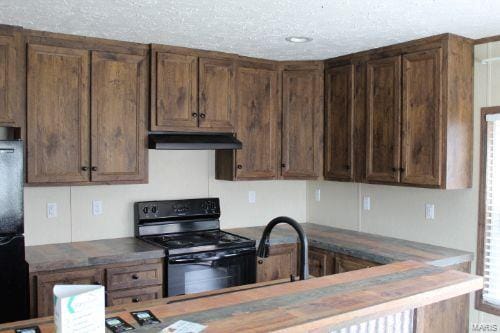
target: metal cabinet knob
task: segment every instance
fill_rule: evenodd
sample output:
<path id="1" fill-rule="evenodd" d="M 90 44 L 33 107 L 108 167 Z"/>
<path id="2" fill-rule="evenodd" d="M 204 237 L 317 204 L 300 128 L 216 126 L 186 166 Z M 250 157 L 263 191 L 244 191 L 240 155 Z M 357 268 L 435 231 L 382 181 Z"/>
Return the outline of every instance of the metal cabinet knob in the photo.
<path id="1" fill-rule="evenodd" d="M 84 166 L 80 169 L 83 171 L 87 171 L 90 169 L 88 167 Z"/>
<path id="2" fill-rule="evenodd" d="M 405 172 L 405 168 L 400 168 L 401 173 L 402 172 Z"/>
<path id="3" fill-rule="evenodd" d="M 286 164 L 282 163 L 281 166 L 283 168 L 287 167 L 286 166 Z"/>
<path id="4" fill-rule="evenodd" d="M 344 166 L 346 170 L 350 170 L 350 165 L 346 165 Z"/>
<path id="5" fill-rule="evenodd" d="M 136 280 L 140 278 L 139 277 L 137 274 L 133 274 L 132 277 L 132 279 Z"/>
<path id="6" fill-rule="evenodd" d="M 199 116 L 201 117 L 199 118 L 204 118 L 207 116 L 203 113 L 202 112 Z"/>
<path id="7" fill-rule="evenodd" d="M 259 259 L 258 262 L 258 264 L 263 264 L 263 260 L 261 259 Z"/>
<path id="8" fill-rule="evenodd" d="M 95 166 L 94 166 L 90 169 L 93 171 L 97 171 L 99 169 Z"/>
<path id="9" fill-rule="evenodd" d="M 196 113 L 192 113 L 192 117 L 195 118 L 199 117 L 198 116 L 198 114 Z"/>
<path id="10" fill-rule="evenodd" d="M 393 172 L 397 172 L 398 170 L 398 168 L 394 167 L 392 169 Z"/>
<path id="11" fill-rule="evenodd" d="M 140 298 L 138 297 L 136 297 L 132 299 L 133 304 L 134 303 L 136 303 L 140 302 Z"/>
<path id="12" fill-rule="evenodd" d="M 240 164 L 238 164 L 237 167 L 238 169 L 242 169 L 244 167 Z"/>

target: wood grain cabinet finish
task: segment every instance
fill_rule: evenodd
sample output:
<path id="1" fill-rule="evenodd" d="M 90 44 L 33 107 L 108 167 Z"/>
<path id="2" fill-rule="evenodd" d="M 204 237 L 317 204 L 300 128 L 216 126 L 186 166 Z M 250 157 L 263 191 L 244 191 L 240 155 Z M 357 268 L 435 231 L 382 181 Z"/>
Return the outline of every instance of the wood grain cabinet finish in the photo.
<path id="1" fill-rule="evenodd" d="M 282 140 L 281 151 L 281 179 L 317 179 L 322 172 L 323 126 L 323 77 L 322 64 L 311 68 L 304 68 L 300 65 L 286 66 L 282 73 L 282 121 L 281 136 Z"/>
<path id="2" fill-rule="evenodd" d="M 297 244 L 280 244 L 278 245 L 274 245 L 270 247 L 269 257 L 265 258 L 257 258 L 257 282 L 263 282 L 281 279 L 290 278 L 291 275 L 296 276 L 298 264 L 297 261 Z"/>
<path id="3" fill-rule="evenodd" d="M 197 97 L 198 85 L 198 59 L 196 56 L 186 55 L 164 52 L 154 52 L 155 61 L 153 65 L 152 85 L 151 118 L 151 130 L 156 131 L 181 131 L 193 129 L 197 129 L 198 125 L 198 101 Z"/>
<path id="4" fill-rule="evenodd" d="M 235 63 L 234 57 L 221 53 L 163 46 L 154 44 L 152 48 L 151 103 L 151 120 L 150 127 L 152 131 L 197 132 L 221 132 L 230 133 L 234 132 L 233 120 L 235 79 L 234 67 Z"/>
<path id="5" fill-rule="evenodd" d="M 369 61 L 367 64 L 367 72 L 366 131 L 367 146 L 366 147 L 366 180 L 372 181 L 399 182 L 400 178 L 401 138 L 401 56 L 396 56 Z"/>
<path id="6" fill-rule="evenodd" d="M 92 52 L 91 71 L 92 80 L 91 85 L 91 114 L 92 158 L 91 177 L 92 181 L 106 182 L 119 181 L 132 181 L 143 182 L 147 181 L 147 153 L 146 120 L 148 100 L 147 91 L 148 66 L 146 56 L 114 53 L 108 52 Z"/>
<path id="7" fill-rule="evenodd" d="M 312 247 L 310 247 L 308 252 L 309 268 L 309 275 L 315 277 L 319 277 L 334 274 L 335 264 L 335 257 L 334 253 L 324 250 Z"/>
<path id="8" fill-rule="evenodd" d="M 350 256 L 342 254 L 336 254 L 335 259 L 335 273 L 340 273 L 352 271 L 372 267 L 379 266 L 379 264 Z"/>
<path id="9" fill-rule="evenodd" d="M 202 129 L 208 129 L 219 132 L 234 132 L 234 128 L 232 122 L 234 105 L 234 61 L 231 59 L 220 59 L 203 57 L 199 59 L 199 127 Z"/>
<path id="10" fill-rule="evenodd" d="M 216 151 L 216 179 L 237 180 L 276 179 L 278 175 L 277 164 L 278 160 L 277 156 L 280 149 L 279 131 L 280 117 L 280 105 L 279 98 L 280 94 L 278 69 L 275 64 L 255 62 L 239 62 L 236 69 L 236 109 L 234 121 L 237 137 L 243 144 L 243 148 L 235 151 Z"/>
<path id="11" fill-rule="evenodd" d="M 355 104 L 354 97 L 355 93 L 354 86 L 355 65 L 351 64 L 328 68 L 325 70 L 325 94 L 326 98 L 325 105 L 325 165 L 324 176 L 326 180 L 354 181 L 354 142 L 353 138 L 354 130 L 354 108 Z"/>
<path id="12" fill-rule="evenodd" d="M 88 182 L 90 178 L 90 150 L 89 125 L 90 115 L 89 92 L 89 52 L 84 49 L 46 45 L 28 44 L 27 91 L 27 183 L 59 183 Z"/>
<path id="13" fill-rule="evenodd" d="M 36 276 L 36 282 L 37 317 L 42 317 L 49 316 L 53 314 L 54 305 L 53 300 L 53 287 L 57 284 L 94 284 L 103 285 L 102 270 L 96 269 L 80 269 L 82 270 L 77 270 L 61 272 L 57 272 L 43 273 Z"/>
<path id="14" fill-rule="evenodd" d="M 27 37 L 27 183 L 35 185 L 75 185 L 147 182 L 147 146 L 146 125 L 149 90 L 148 86 L 149 61 L 147 47 L 135 44 L 31 31 Z"/>
<path id="15" fill-rule="evenodd" d="M 402 141 L 403 147 L 401 177 L 402 183 L 420 185 L 437 186 L 441 185 L 442 172 L 441 168 L 442 164 L 443 131 L 442 116 L 443 112 L 442 103 L 442 48 L 429 50 L 407 54 L 403 56 L 403 90 L 402 117 L 403 137 Z"/>
<path id="16" fill-rule="evenodd" d="M 31 273 L 30 276 L 30 311 L 32 317 L 48 316 L 53 314 L 53 287 L 57 284 L 97 284 L 105 287 L 106 295 L 106 306 L 118 305 L 139 302 L 163 297 L 163 264 L 161 259 L 150 259 L 140 261 L 117 263 L 89 267 L 48 271 Z"/>
<path id="17" fill-rule="evenodd" d="M 23 123 L 24 119 L 24 80 L 25 69 L 23 60 L 24 56 L 24 49 L 22 45 L 22 29 L 18 27 L 0 25 L 0 126 L 11 127 L 24 127 Z"/>

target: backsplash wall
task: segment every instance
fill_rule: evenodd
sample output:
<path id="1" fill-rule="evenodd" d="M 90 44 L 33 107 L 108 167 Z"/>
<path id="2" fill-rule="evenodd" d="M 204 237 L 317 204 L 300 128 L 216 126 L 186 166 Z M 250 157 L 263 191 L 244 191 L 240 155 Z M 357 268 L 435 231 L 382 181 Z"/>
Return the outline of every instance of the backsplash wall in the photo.
<path id="1" fill-rule="evenodd" d="M 204 197 L 220 197 L 222 213 L 221 224 L 223 228 L 262 225 L 266 224 L 270 219 L 279 215 L 287 215 L 304 223 L 306 216 L 306 181 L 279 181 L 231 182 L 215 180 L 214 161 L 214 151 L 163 151 L 149 150 L 149 184 L 139 185 L 117 185 L 46 187 L 25 187 L 25 233 L 27 245 L 89 240 L 133 236 L 133 203 L 137 201 Z M 46 203 L 56 203 L 58 207 L 58 217 L 47 219 Z M 92 200 L 101 200 L 103 204 L 103 215 L 92 216 Z M 256 191 L 256 203 L 252 204 L 248 203 L 248 194 L 249 190 Z"/>

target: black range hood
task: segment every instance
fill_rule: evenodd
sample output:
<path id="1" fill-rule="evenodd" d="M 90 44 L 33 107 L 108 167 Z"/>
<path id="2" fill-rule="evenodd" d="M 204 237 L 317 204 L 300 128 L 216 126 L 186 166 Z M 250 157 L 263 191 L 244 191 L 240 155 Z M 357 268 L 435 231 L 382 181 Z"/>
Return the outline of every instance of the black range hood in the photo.
<path id="1" fill-rule="evenodd" d="M 164 150 L 223 150 L 242 149 L 242 143 L 234 137 L 233 133 L 216 133 L 212 134 L 208 133 L 149 133 L 148 143 L 149 149 Z"/>

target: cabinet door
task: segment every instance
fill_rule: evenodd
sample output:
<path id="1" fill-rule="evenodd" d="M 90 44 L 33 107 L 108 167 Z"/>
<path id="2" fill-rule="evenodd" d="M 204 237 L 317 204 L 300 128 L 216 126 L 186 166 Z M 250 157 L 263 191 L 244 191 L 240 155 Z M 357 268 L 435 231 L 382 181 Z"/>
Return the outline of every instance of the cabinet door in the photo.
<path id="1" fill-rule="evenodd" d="M 36 282 L 37 316 L 42 317 L 49 316 L 53 314 L 54 305 L 53 300 L 53 287 L 57 284 L 96 284 L 101 285 L 103 284 L 102 271 L 97 269 L 86 269 L 84 270 L 69 271 L 48 273 L 43 273 L 36 276 Z"/>
<path id="2" fill-rule="evenodd" d="M 316 277 L 322 277 L 320 276 L 330 275 L 334 273 L 334 254 L 320 249 L 313 248 L 309 248 L 308 254 L 309 268 L 309 275 Z"/>
<path id="3" fill-rule="evenodd" d="M 170 53 L 156 52 L 155 70 L 152 74 L 152 95 L 151 130 L 182 131 L 196 129 L 198 125 L 198 115 L 197 94 L 198 88 L 197 57 Z"/>
<path id="4" fill-rule="evenodd" d="M 131 181 L 142 182 L 147 180 L 147 152 L 146 147 L 147 143 L 145 122 L 147 109 L 147 61 L 146 56 L 119 54 L 100 52 L 92 52 L 91 110 L 92 114 L 92 181 Z"/>
<path id="5" fill-rule="evenodd" d="M 442 115 L 441 94 L 442 70 L 441 65 L 442 53 L 441 48 L 403 55 L 403 85 L 402 140 L 403 145 L 402 152 L 402 172 L 401 183 L 429 186 L 438 186 L 441 182 L 442 152 Z"/>
<path id="6" fill-rule="evenodd" d="M 325 138 L 325 179 L 334 180 L 354 181 L 353 153 L 354 147 L 353 137 L 354 115 L 354 81 L 355 65 L 345 65 L 347 66 L 334 67 L 326 70 L 325 78 L 326 82 L 326 100 L 325 129 L 326 133 Z"/>
<path id="7" fill-rule="evenodd" d="M 21 81 L 20 61 L 22 58 L 20 52 L 20 46 L 18 33 L 5 33 L 0 29 L 0 125 L 5 126 L 22 126 L 18 123 L 22 112 L 21 103 L 22 88 Z"/>
<path id="8" fill-rule="evenodd" d="M 368 181 L 399 182 L 400 166 L 401 137 L 400 132 L 401 123 L 400 119 L 401 109 L 401 56 L 393 57 L 370 61 L 367 64 L 367 99 L 366 103 L 367 113 L 366 177 Z"/>
<path id="9" fill-rule="evenodd" d="M 352 271 L 371 267 L 378 266 L 379 264 L 346 255 L 341 254 L 337 254 L 335 260 L 335 273 L 340 273 Z"/>
<path id="10" fill-rule="evenodd" d="M 320 169 L 322 141 L 323 118 L 322 101 L 322 79 L 320 71 L 304 70 L 299 70 L 295 71 L 283 71 L 283 106 L 281 174 L 284 179 L 315 179 L 319 177 Z"/>
<path id="11" fill-rule="evenodd" d="M 27 87 L 27 153 L 28 183 L 54 183 L 85 182 L 89 181 L 89 70 L 89 58 L 87 50 L 31 44 L 28 47 Z"/>
<path id="12" fill-rule="evenodd" d="M 199 63 L 199 128 L 208 129 L 219 132 L 234 132 L 232 121 L 232 114 L 234 99 L 234 61 L 229 59 L 222 59 L 200 58 Z"/>
<path id="13" fill-rule="evenodd" d="M 262 282 L 288 278 L 292 275 L 296 276 L 297 272 L 297 244 L 285 244 L 283 245 L 275 245 L 270 247 L 269 257 L 265 258 L 257 258 L 257 282 Z"/>
<path id="14" fill-rule="evenodd" d="M 243 144 L 243 148 L 236 151 L 236 179 L 275 179 L 277 175 L 277 169 L 278 135 L 277 131 L 279 122 L 279 102 L 278 71 L 262 68 L 252 67 L 238 67 L 237 72 L 237 87 L 238 91 L 237 104 L 237 137 Z"/>

